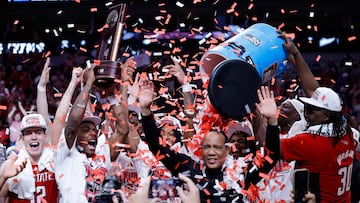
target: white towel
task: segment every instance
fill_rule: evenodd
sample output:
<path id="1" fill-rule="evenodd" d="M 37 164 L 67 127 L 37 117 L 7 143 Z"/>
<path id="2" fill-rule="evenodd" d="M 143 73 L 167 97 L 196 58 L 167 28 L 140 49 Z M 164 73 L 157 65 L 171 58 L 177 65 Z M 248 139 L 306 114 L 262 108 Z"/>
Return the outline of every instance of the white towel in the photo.
<path id="1" fill-rule="evenodd" d="M 27 162 L 25 167 L 23 171 L 16 176 L 8 179 L 7 182 L 9 186 L 9 190 L 17 195 L 19 199 L 32 199 L 34 195 L 35 189 L 35 181 L 31 162 L 29 158 L 29 156 L 26 150 L 22 148 L 19 152 L 18 157 L 16 164 L 20 164 L 23 160 L 27 159 Z M 38 167 L 39 171 L 46 169 L 52 172 L 55 170 L 52 166 L 52 162 L 53 152 L 52 150 L 48 148 L 44 148 L 44 150 L 40 158 L 38 163 Z"/>

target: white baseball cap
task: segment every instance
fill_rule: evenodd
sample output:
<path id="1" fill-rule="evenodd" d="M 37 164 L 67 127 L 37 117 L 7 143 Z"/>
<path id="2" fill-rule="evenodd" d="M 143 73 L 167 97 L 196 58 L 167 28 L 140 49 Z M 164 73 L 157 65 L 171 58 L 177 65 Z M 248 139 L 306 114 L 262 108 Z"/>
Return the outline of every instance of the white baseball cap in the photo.
<path id="1" fill-rule="evenodd" d="M 182 132 L 182 128 L 181 128 L 182 126 L 180 120 L 178 120 L 178 119 L 174 117 L 169 115 L 170 116 L 165 116 L 160 119 L 158 123 L 158 125 L 160 128 L 164 126 L 165 124 L 169 124 L 173 126 L 176 126 L 176 130 L 178 130 L 181 134 Z"/>
<path id="2" fill-rule="evenodd" d="M 90 112 L 89 111 L 85 111 L 84 115 L 81 122 L 90 122 L 94 124 L 95 126 L 99 126 L 99 125 L 102 121 L 100 117 L 94 115 Z"/>
<path id="3" fill-rule="evenodd" d="M 30 114 L 23 117 L 21 123 L 20 131 L 23 131 L 28 128 L 33 127 L 37 127 L 42 128 L 46 130 L 47 126 L 45 120 L 42 115 L 38 114 Z"/>
<path id="4" fill-rule="evenodd" d="M 303 103 L 307 104 L 324 109 L 335 112 L 340 112 L 342 109 L 341 99 L 337 93 L 331 89 L 326 87 L 318 87 L 310 98 L 305 97 L 301 97 L 299 98 Z"/>
<path id="5" fill-rule="evenodd" d="M 252 130 L 252 125 L 249 120 L 243 121 L 237 121 L 233 120 L 235 121 L 231 121 L 227 126 L 224 132 L 228 138 L 229 139 L 236 133 L 242 132 L 248 135 L 249 136 L 254 136 L 253 129 Z"/>

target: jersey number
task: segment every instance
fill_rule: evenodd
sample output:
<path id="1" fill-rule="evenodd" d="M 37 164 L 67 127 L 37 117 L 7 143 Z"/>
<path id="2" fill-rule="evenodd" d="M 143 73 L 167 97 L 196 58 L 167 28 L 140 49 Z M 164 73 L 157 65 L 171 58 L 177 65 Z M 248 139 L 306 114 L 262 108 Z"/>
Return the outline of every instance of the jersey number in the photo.
<path id="1" fill-rule="evenodd" d="M 44 198 L 46 197 L 46 190 L 45 186 L 39 186 L 37 187 L 36 188 L 36 200 L 32 199 L 31 202 L 32 203 L 42 203 Z"/>
<path id="2" fill-rule="evenodd" d="M 338 189 L 337 194 L 339 196 L 343 195 L 344 193 L 349 191 L 350 189 L 351 184 L 351 180 L 353 164 L 348 165 L 350 166 L 340 168 L 337 174 L 341 176 L 341 185 Z"/>

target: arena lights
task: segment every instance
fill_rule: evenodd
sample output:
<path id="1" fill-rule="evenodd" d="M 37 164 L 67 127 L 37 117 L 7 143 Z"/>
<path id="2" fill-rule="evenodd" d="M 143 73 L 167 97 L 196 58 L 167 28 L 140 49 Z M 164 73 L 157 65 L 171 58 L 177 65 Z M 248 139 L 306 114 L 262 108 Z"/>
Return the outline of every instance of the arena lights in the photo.
<path id="1" fill-rule="evenodd" d="M 335 37 L 328 38 L 322 37 L 319 41 L 319 47 L 323 47 L 331 44 L 336 41 L 338 45 L 339 43 L 339 39 Z"/>
<path id="2" fill-rule="evenodd" d="M 26 54 L 38 52 L 38 53 L 42 53 L 44 50 L 46 46 L 47 45 L 43 42 L 12 42 L 7 44 L 0 43 L 0 54 L 3 54 L 5 45 L 7 48 L 7 50 L 12 50 L 12 54 Z"/>

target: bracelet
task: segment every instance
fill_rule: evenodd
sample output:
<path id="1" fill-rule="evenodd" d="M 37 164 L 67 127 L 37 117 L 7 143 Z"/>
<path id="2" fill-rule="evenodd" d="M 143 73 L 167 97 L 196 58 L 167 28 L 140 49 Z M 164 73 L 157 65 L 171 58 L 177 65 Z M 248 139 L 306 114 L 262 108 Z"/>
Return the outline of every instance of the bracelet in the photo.
<path id="1" fill-rule="evenodd" d="M 187 84 L 182 85 L 182 92 L 185 92 L 183 93 L 187 92 L 191 92 L 192 88 L 190 84 L 189 83 L 185 83 Z"/>
<path id="2" fill-rule="evenodd" d="M 41 92 L 46 92 L 46 87 L 43 87 L 38 85 L 37 88 L 38 91 Z"/>

